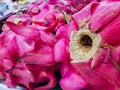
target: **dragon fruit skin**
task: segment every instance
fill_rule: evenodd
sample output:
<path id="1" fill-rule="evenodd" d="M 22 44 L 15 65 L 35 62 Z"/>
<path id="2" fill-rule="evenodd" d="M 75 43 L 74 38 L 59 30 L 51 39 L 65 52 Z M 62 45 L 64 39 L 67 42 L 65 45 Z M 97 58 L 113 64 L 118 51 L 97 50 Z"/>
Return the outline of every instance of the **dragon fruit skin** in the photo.
<path id="1" fill-rule="evenodd" d="M 57 62 L 61 62 L 62 64 L 60 68 L 61 72 L 62 78 L 59 83 L 60 83 L 61 88 L 64 90 L 78 90 L 82 89 L 87 86 L 87 82 L 84 81 L 84 80 L 79 74 L 71 65 L 69 62 L 71 61 L 71 59 L 69 51 L 69 46 L 70 38 L 69 38 L 72 31 L 77 30 L 79 29 L 77 25 L 74 21 L 71 21 L 71 22 L 62 26 L 60 26 L 60 29 L 59 27 L 56 33 L 56 37 L 58 41 L 57 42 L 55 45 L 55 59 Z M 62 51 L 62 52 L 59 51 L 63 50 Z"/>
<path id="2" fill-rule="evenodd" d="M 21 85 L 29 89 L 30 90 L 38 87 L 39 89 L 39 85 L 34 87 L 30 87 L 30 83 L 42 83 L 41 79 L 45 77 L 51 80 L 46 82 L 50 82 L 42 87 L 41 85 L 40 88 L 43 88 L 38 90 L 42 90 L 44 88 L 51 88 L 55 86 L 56 84 L 56 79 L 54 75 L 54 71 L 56 71 L 53 69 L 51 68 L 54 67 L 54 68 L 57 67 L 52 65 L 55 65 L 55 62 L 53 58 L 53 51 L 54 49 L 47 45 L 45 46 L 46 45 L 42 46 L 41 44 L 40 50 L 36 51 L 36 49 L 34 52 L 35 47 L 35 43 L 32 39 L 28 39 L 20 35 L 18 35 L 11 31 L 6 32 L 2 32 L 6 34 L 6 35 L 3 40 L 3 37 L 2 39 L 3 41 L 6 40 L 6 42 L 4 42 L 0 45 L 2 45 L 0 53 L 1 53 L 3 54 L 1 58 L 2 71 L 2 75 L 1 78 L 6 79 L 2 82 L 4 83 L 10 87 L 16 87 L 17 85 Z M 40 81 L 37 81 L 40 78 L 36 78 L 35 80 L 35 75 L 33 75 L 33 73 L 36 74 L 36 72 L 32 71 L 31 70 L 29 66 L 28 67 L 29 63 L 32 67 L 32 65 L 36 65 L 39 70 L 39 74 L 38 72 L 37 77 L 39 77 L 40 73 L 44 72 L 48 74 L 44 74 L 41 76 Z M 26 62 L 26 58 L 29 59 L 30 56 L 31 60 L 27 61 Z M 47 69 L 48 68 L 49 68 L 53 70 L 52 71 Z M 22 77 L 21 73 L 24 73 Z M 44 68 L 43 70 L 40 68 Z M 12 52 L 9 54 L 7 53 Z M 2 53 L 3 51 L 5 53 Z M 51 61 L 50 58 L 50 56 L 51 57 Z M 27 78 L 24 77 L 27 76 Z M 9 36 L 11 37 L 6 37 Z M 4 49 L 3 47 L 4 45 Z M 38 56 L 37 54 L 38 52 Z M 41 55 L 42 53 L 42 57 Z M 44 59 L 44 63 L 43 61 Z M 35 82 L 36 80 L 37 82 Z M 52 58 L 51 56 L 52 55 Z M 38 58 L 40 59 L 37 59 Z M 42 61 L 39 61 L 40 60 Z M 5 64 L 2 64 L 3 63 Z M 33 70 L 33 67 L 32 68 Z M 35 68 L 36 70 L 36 67 Z"/>
<path id="3" fill-rule="evenodd" d="M 59 40 L 58 40 L 54 47 L 54 58 L 56 62 L 61 62 L 59 63 L 64 62 L 67 60 L 69 60 L 68 57 L 69 59 L 69 55 L 68 44 L 68 40 L 67 40 L 63 38 Z M 61 53 L 60 50 L 63 50 Z"/>
<path id="4" fill-rule="evenodd" d="M 29 90 L 33 90 L 35 87 L 37 90 L 37 86 L 39 89 L 39 85 L 34 87 L 30 87 L 30 83 L 44 83 L 44 82 L 40 80 L 45 77 L 48 79 L 49 79 L 48 84 L 43 85 L 43 86 L 41 85 L 39 90 L 41 90 L 45 88 L 53 88 L 56 84 L 56 79 L 54 75 L 54 69 L 52 69 L 52 72 L 48 72 L 51 70 L 43 70 L 40 68 L 49 68 L 53 67 L 55 68 L 57 66 L 53 66 L 55 63 L 53 56 L 54 55 L 53 52 L 54 48 L 48 43 L 51 41 L 47 42 L 49 39 L 50 41 L 50 35 L 49 35 L 43 33 L 42 36 L 46 37 L 46 35 L 49 37 L 47 39 L 43 38 L 41 39 L 39 30 L 35 29 L 34 28 L 34 32 L 36 30 L 37 33 L 28 33 L 24 30 L 33 30 L 32 28 L 28 28 L 26 25 L 25 29 L 23 26 L 23 30 L 19 31 L 21 27 L 13 23 L 9 22 L 7 22 L 6 25 L 8 25 L 9 29 L 9 30 L 2 32 L 1 36 L 0 37 L 1 40 L 0 45 L 0 52 L 2 55 L 1 59 L 2 63 L 3 61 L 7 63 L 7 62 L 10 64 L 1 64 L 3 65 L 2 74 L 1 78 L 6 79 L 2 82 L 4 83 L 10 87 L 16 87 L 17 85 L 21 85 L 29 89 Z M 35 82 L 36 80 L 33 74 L 33 73 L 37 73 L 33 71 L 30 71 L 28 66 L 26 66 L 30 64 L 37 65 L 39 65 L 36 67 L 39 67 L 39 71 L 36 72 L 42 72 L 48 73 L 46 77 L 46 75 L 42 75 L 39 82 Z M 17 74 L 16 72 L 24 73 L 25 75 Z M 27 35 L 33 36 L 31 37 L 27 37 Z M 25 77 L 26 76 L 29 78 L 24 79 Z M 38 42 L 44 42 L 39 44 Z M 39 73 L 38 73 L 37 77 L 39 77 Z M 31 58 L 31 60 L 28 59 Z M 8 67 L 5 66 L 8 65 Z M 39 80 L 39 79 L 40 78 L 36 79 Z M 10 54 L 8 53 L 11 52 Z M 11 30 L 13 31 L 10 31 Z M 25 33 L 27 34 L 24 34 Z M 52 44 L 53 46 L 53 43 Z M 8 59 L 5 59 L 6 58 Z M 28 60 L 30 61 L 27 61 Z M 21 63 L 18 63 L 19 62 Z M 27 72 L 29 73 L 26 73 Z"/>
<path id="5" fill-rule="evenodd" d="M 112 49 L 112 46 L 114 49 L 114 46 L 119 45 L 119 37 L 116 35 L 119 35 L 119 25 L 118 27 L 119 21 L 119 15 L 118 17 L 119 10 L 120 6 L 119 8 L 119 3 L 115 2 L 110 2 L 108 3 L 104 2 L 100 2 L 102 3 L 98 5 L 96 9 L 92 8 L 95 10 L 93 14 L 89 15 L 92 18 L 85 23 L 84 24 L 85 25 L 86 25 L 88 26 L 84 29 L 88 29 L 89 28 L 91 33 L 94 33 L 95 31 L 98 32 L 98 37 L 100 36 L 101 47 L 107 48 L 105 47 L 107 47 L 111 49 Z M 83 13 L 81 14 L 85 13 L 86 15 L 87 10 L 85 12 L 85 9 L 92 9 L 91 7 L 93 7 L 92 5 L 88 5 L 88 6 L 79 12 L 74 15 L 73 14 L 73 18 L 78 25 L 81 24 L 83 25 L 84 20 L 85 18 L 87 21 L 88 17 L 84 16 L 86 17 L 83 17 L 83 21 L 82 19 L 80 16 L 80 20 L 78 23 L 79 18 L 78 15 L 82 15 L 79 13 Z M 108 10 L 104 13 L 105 15 L 102 16 L 110 15 L 109 16 L 109 17 L 106 18 L 106 17 L 102 19 L 103 18 L 97 16 L 99 12 L 100 13 L 101 13 L 103 9 L 100 12 L 100 8 L 104 8 L 103 7 L 109 8 L 110 10 L 108 11 Z M 116 5 L 116 8 L 115 9 L 110 9 L 110 8 L 111 5 Z M 99 18 L 95 20 L 91 20 L 94 19 L 95 19 L 94 16 L 97 17 Z M 99 19 L 102 22 L 104 21 L 104 23 L 103 23 L 99 23 Z M 112 14 L 109 15 L 108 13 L 108 12 L 110 13 L 112 12 L 114 13 Z M 110 36 L 111 38 L 113 34 L 113 38 L 111 39 L 109 39 Z M 112 20 L 113 19 L 115 20 L 111 21 L 111 24 L 109 20 Z M 105 28 L 104 24 L 107 26 Z M 115 13 L 113 12 L 117 12 L 118 13 Z M 97 25 L 95 24 L 98 23 Z M 93 28 L 94 25 L 94 30 Z M 94 3 L 93 4 L 94 6 Z M 109 25 L 106 25 L 107 24 Z M 114 27 L 111 27 L 112 26 Z"/>
<path id="6" fill-rule="evenodd" d="M 63 9 L 61 10 L 63 10 L 68 13 L 73 14 L 80 10 L 88 4 L 92 2 L 99 2 L 102 0 L 64 0 L 66 1 L 62 0 L 48 0 L 49 5 L 50 4 L 53 4 L 54 6 L 54 4 L 58 7 Z"/>
<path id="7" fill-rule="evenodd" d="M 46 2 L 41 2 L 43 3 L 35 2 L 37 3 L 33 3 L 25 12 L 25 14 L 28 14 L 31 18 L 32 16 L 32 23 L 33 25 L 37 25 L 39 28 L 40 29 L 45 30 L 49 32 L 50 32 L 56 28 L 56 30 L 59 26 L 64 24 L 64 16 L 62 12 L 56 7 L 53 5 L 51 5 Z"/>
<path id="8" fill-rule="evenodd" d="M 91 90 L 116 90 L 120 87 L 119 86 L 115 86 L 113 82 L 108 80 L 106 80 L 110 77 L 106 78 L 108 76 L 105 76 L 99 72 L 99 69 L 95 70 L 97 69 L 94 70 L 90 67 L 91 65 L 87 63 L 78 63 L 80 64 L 75 63 L 77 64 L 73 64 L 73 68 L 74 66 L 75 68 L 81 75 L 85 80 L 86 81 L 90 84 L 89 85 L 88 87 L 84 87 L 88 90 L 90 89 Z M 105 72 L 105 71 L 102 70 L 102 72 L 106 73 Z M 105 67 L 101 69 L 107 68 Z"/>
<path id="9" fill-rule="evenodd" d="M 5 37 L 4 41 L 6 39 L 7 40 L 8 39 L 8 41 L 6 42 L 4 42 L 4 46 L 5 44 L 4 48 L 6 49 L 6 53 L 3 54 L 6 54 L 2 57 L 1 55 L 1 61 L 3 62 L 1 62 L 3 70 L 2 73 L 6 75 L 3 77 L 7 80 L 3 81 L 10 87 L 14 87 L 18 84 L 15 83 L 15 81 L 10 82 L 12 81 L 10 80 L 14 78 L 10 75 L 10 72 L 8 75 L 9 70 L 12 71 L 11 69 L 12 69 L 13 66 L 14 68 L 15 60 L 12 59 L 16 58 L 14 57 L 18 55 L 17 54 L 15 48 L 17 48 L 17 46 L 13 46 L 15 45 L 11 46 L 12 42 L 13 44 L 17 44 L 13 42 L 15 42 L 15 38 L 13 37 L 14 38 L 9 38 L 9 39 L 6 37 Z M 8 65 L 7 63 L 8 61 L 9 63 Z M 9 54 L 7 53 L 12 52 Z M 6 63 L 6 64 L 4 63 L 5 61 Z M 27 76 L 29 76 L 28 74 Z M 5 64 L 2 64 L 3 63 Z"/>
<path id="10" fill-rule="evenodd" d="M 18 85 L 20 85 L 24 87 L 29 90 L 38 90 L 49 89 L 53 88 L 56 84 L 56 78 L 54 74 L 54 72 L 58 69 L 55 67 L 58 67 L 57 64 L 56 60 L 54 58 L 54 44 L 56 43 L 56 39 L 52 32 L 51 31 L 56 28 L 59 27 L 55 25 L 60 25 L 61 21 L 64 25 L 63 16 L 62 12 L 59 16 L 55 11 L 55 13 L 58 16 L 52 15 L 53 17 L 50 16 L 42 19 L 42 17 L 41 16 L 42 23 L 47 23 L 43 21 L 50 20 L 49 23 L 49 24 L 55 20 L 56 20 L 56 23 L 52 25 L 45 26 L 40 24 L 37 20 L 36 15 L 34 20 L 34 14 L 33 17 L 30 17 L 30 16 L 26 14 L 20 15 L 14 15 L 7 19 L 7 20 L 3 27 L 3 31 L 0 36 L 0 54 L 1 54 L 0 58 L 2 67 L 0 71 L 0 78 L 4 81 L 1 81 L 9 87 L 15 87 Z M 3 61 L 10 64 L 2 64 Z M 55 17 L 58 17 L 60 16 L 60 18 L 59 20 Z M 52 13 L 50 14 L 55 14 L 53 13 L 52 12 L 52 8 L 50 12 Z M 47 5 L 46 3 L 45 7 Z M 44 13 L 40 14 L 43 15 L 43 14 Z M 61 17 L 61 16 L 62 15 L 62 20 Z M 58 47 L 57 44 L 56 47 Z M 27 78 L 25 77 L 26 75 L 27 77 Z M 49 4 L 48 7 L 49 9 Z"/>
<path id="11" fill-rule="evenodd" d="M 70 90 L 77 90 L 84 89 L 84 87 L 87 87 L 88 83 L 83 79 L 85 78 L 82 78 L 79 74 L 72 66 L 69 62 L 70 61 L 67 61 L 63 63 L 61 67 L 61 71 L 62 79 L 60 81 L 60 85 L 63 90 L 69 89 Z"/>
<path id="12" fill-rule="evenodd" d="M 32 21 L 29 15 L 25 14 L 21 14 L 19 15 L 15 14 L 15 15 L 10 16 L 6 21 L 12 22 L 20 26 L 30 25 Z M 9 28 L 5 23 L 2 27 L 2 30 L 5 31 L 5 30 L 8 31 L 9 29 Z"/>
<path id="13" fill-rule="evenodd" d="M 83 3 L 76 0 L 65 0 L 67 1 L 57 0 L 57 1 L 55 0 L 51 1 L 53 0 L 48 0 L 46 1 L 36 2 L 34 3 L 29 7 L 28 8 L 24 13 L 27 14 L 31 17 L 32 17 L 32 24 L 37 26 L 38 28 L 49 32 L 53 31 L 57 31 L 60 26 L 66 24 L 66 22 L 70 22 L 71 19 L 70 16 L 80 10 L 85 6 L 91 2 L 99 2 L 99 0 L 95 0 L 83 1 Z"/>
<path id="14" fill-rule="evenodd" d="M 113 56 L 112 54 L 113 58 L 118 65 L 120 65 L 120 60 L 119 56 L 120 50 L 119 52 L 120 47 L 119 46 L 115 47 L 115 48 L 113 52 Z"/>
<path id="15" fill-rule="evenodd" d="M 73 21 L 72 20 L 69 24 L 65 24 L 65 25 L 60 27 L 57 31 L 56 33 L 56 37 L 58 40 L 62 38 L 64 38 L 68 40 L 70 40 L 70 38 L 69 38 L 71 33 L 73 30 L 77 30 L 79 28 L 75 22 Z"/>
<path id="16" fill-rule="evenodd" d="M 30 73 L 31 71 L 35 79 L 35 81 L 34 82 L 30 82 L 29 85 L 31 90 L 33 89 L 38 90 L 49 89 L 53 88 L 56 84 L 57 81 L 56 80 L 54 73 L 57 67 L 56 65 L 47 66 L 43 65 L 35 64 L 27 64 L 27 66 L 30 71 Z"/>
<path id="17" fill-rule="evenodd" d="M 119 3 L 116 2 L 112 3 L 108 2 L 109 4 L 110 5 L 102 6 L 108 3 L 106 2 L 102 2 L 93 14 L 93 15 L 89 13 L 86 10 L 85 12 L 86 8 L 83 9 L 85 10 L 82 10 L 74 15 L 73 16 L 73 17 L 76 22 L 76 23 L 81 25 L 82 24 L 84 19 L 81 19 L 84 18 L 87 20 L 91 17 L 91 18 L 88 23 L 89 27 L 92 33 L 93 32 L 100 31 L 101 38 L 103 38 L 102 41 L 103 43 L 107 43 L 111 45 L 115 45 L 119 44 L 119 36 L 117 36 L 119 32 L 118 27 L 119 29 L 118 23 L 119 25 L 119 16 L 118 16 L 120 12 L 119 10 L 120 6 L 119 8 Z M 92 8 L 94 4 L 90 5 L 92 6 L 88 5 L 91 7 L 88 7 L 88 10 L 91 9 L 90 11 L 92 11 Z M 113 39 L 112 37 L 112 40 L 108 38 L 113 36 L 113 34 L 113 32 L 115 36 L 114 37 Z M 82 15 L 84 15 L 85 14 L 89 17 L 86 17 L 84 16 L 85 17 L 81 16 Z M 114 8 L 110 7 L 112 6 L 116 6 Z M 79 14 L 82 18 L 79 18 L 79 16 L 78 18 Z M 82 14 L 81 15 L 80 14 L 80 13 L 84 13 Z M 103 11 L 104 13 L 104 14 L 102 13 Z M 111 33 L 112 33 L 111 36 L 110 33 Z M 110 27 L 113 26 L 115 27 Z M 115 29 L 117 30 L 112 30 Z M 106 24 L 106 28 L 105 26 Z M 108 32 L 109 34 L 107 34 Z M 104 8 L 105 7 L 107 8 Z M 99 16 L 100 15 L 102 16 Z"/>
<path id="18" fill-rule="evenodd" d="M 57 19 L 55 18 L 61 16 L 59 15 L 56 16 L 52 15 L 54 17 L 47 17 L 42 19 L 42 16 L 41 19 L 42 21 L 49 20 L 51 21 L 49 23 L 53 22 L 53 20 L 56 20 L 56 23 L 52 25 L 46 26 L 41 25 L 40 23 L 36 23 L 37 19 L 36 16 L 34 20 L 34 14 L 33 17 L 28 16 L 30 15 L 25 14 L 21 15 L 14 15 L 7 19 L 7 20 L 3 27 L 3 31 L 0 36 L 0 53 L 2 57 L 0 57 L 2 67 L 0 71 L 0 78 L 5 81 L 1 81 L 9 87 L 15 87 L 18 85 L 20 85 L 24 87 L 29 90 L 38 90 L 49 89 L 53 88 L 56 84 L 56 78 L 54 74 L 58 66 L 56 66 L 57 64 L 54 59 L 54 45 L 56 42 L 56 40 L 53 34 L 53 28 L 57 27 L 58 26 L 55 26 L 59 24 Z M 10 64 L 2 64 L 3 61 Z M 53 14 L 52 11 L 51 14 Z M 44 13 L 40 14 L 43 15 L 43 14 Z M 64 15 L 62 14 L 61 14 L 62 16 Z M 23 73 L 23 75 L 20 74 Z M 25 77 L 26 75 L 27 77 L 27 78 Z M 60 19 L 59 20 L 61 23 Z M 10 54 L 8 53 L 11 52 Z M 36 22 L 35 20 L 36 18 Z"/>
<path id="19" fill-rule="evenodd" d="M 39 82 L 45 82 L 45 79 L 47 84 L 47 85 L 36 88 L 34 89 L 37 90 L 50 89 L 54 87 L 56 84 L 56 79 L 54 75 L 54 73 L 49 73 L 48 71 L 46 72 L 41 72 L 39 76 L 40 77 L 38 77 L 36 82 L 39 84 Z M 34 85 L 30 84 L 33 86 L 34 86 Z M 36 86 L 37 85 L 35 85 L 35 86 Z"/>
<path id="20" fill-rule="evenodd" d="M 56 8 L 53 3 L 50 2 L 53 0 L 49 0 L 48 2 L 44 1 L 36 2 L 31 5 L 24 13 L 23 15 L 15 15 L 9 18 L 8 19 L 3 27 L 3 31 L 0 37 L 0 68 L 0 78 L 5 81 L 1 81 L 10 87 L 15 87 L 19 84 L 29 90 L 44 90 L 53 88 L 57 84 L 56 78 L 54 74 L 56 70 L 60 69 L 62 77 L 60 81 L 61 88 L 64 90 L 78 90 L 82 89 L 91 90 L 118 90 L 120 87 L 120 79 L 119 81 L 120 73 L 119 47 L 119 42 L 117 42 L 119 39 L 118 34 L 119 36 L 119 17 L 117 17 L 119 14 L 119 6 L 118 2 L 94 2 L 95 0 L 91 3 L 89 5 L 85 4 L 82 6 L 80 4 L 80 7 L 68 0 L 67 4 L 72 5 L 76 7 L 71 7 L 73 11 L 66 7 L 66 3 L 62 11 L 61 7 L 62 1 L 56 1 Z M 87 61 L 82 60 L 82 63 L 80 60 L 76 61 L 71 55 L 71 44 L 72 39 L 76 33 L 80 31 L 84 34 L 89 29 L 88 35 L 94 35 L 90 33 L 95 33 L 96 36 L 101 37 L 99 43 L 102 44 L 99 49 L 99 46 L 96 51 L 91 58 L 87 59 Z M 118 35 L 114 35 L 114 39 L 111 40 L 107 37 L 113 37 L 112 34 L 107 34 L 111 32 Z M 98 15 L 103 11 L 107 11 L 101 16 Z M 111 5 L 115 6 L 115 9 L 110 7 Z M 72 17 L 67 18 L 71 13 Z M 107 15 L 111 15 L 108 18 Z M 111 27 L 111 25 L 115 27 Z M 87 5 L 86 7 L 83 6 Z M 78 12 L 76 11 L 81 10 Z"/>
<path id="21" fill-rule="evenodd" d="M 61 73 L 63 76 L 62 80 L 69 80 L 69 83 L 68 83 L 64 81 L 64 84 L 59 83 L 63 89 L 64 90 L 69 89 L 63 85 L 68 85 L 72 87 L 70 88 L 74 88 L 72 79 L 70 83 L 70 78 L 67 74 L 64 73 L 68 70 L 73 71 L 70 67 L 74 67 L 77 73 L 79 73 L 79 77 L 83 77 L 82 78 L 86 83 L 87 81 L 87 86 L 82 86 L 87 90 L 117 90 L 120 88 L 120 84 L 119 80 L 120 74 L 119 54 L 119 39 L 120 41 L 119 34 L 119 20 L 120 6 L 120 2 L 108 2 L 104 1 L 99 3 L 95 2 L 91 3 L 85 7 L 80 11 L 72 15 L 73 20 L 72 22 L 76 21 L 74 22 L 77 24 L 80 29 L 80 30 L 76 28 L 76 30 L 72 30 L 71 36 L 70 37 L 66 36 L 70 33 L 68 33 L 68 30 L 63 29 L 59 29 L 57 32 L 57 38 L 63 38 L 69 37 L 66 39 L 70 40 L 70 45 L 69 47 L 71 59 L 72 59 L 70 64 L 73 66 L 69 66 L 69 68 L 66 64 L 67 69 L 66 68 L 62 68 L 62 72 Z M 81 49 L 78 44 L 80 35 L 82 36 L 87 35 L 91 38 L 93 39 L 92 42 L 93 44 L 94 40 L 93 38 L 94 36 L 99 39 L 96 39 L 96 43 L 99 43 L 100 46 L 97 46 L 97 50 L 96 51 L 92 56 L 85 60 L 83 59 L 85 58 L 78 58 L 83 54 L 78 54 L 80 52 L 74 52 L 77 50 Z M 72 47 L 71 46 L 71 42 L 76 39 L 76 43 L 75 40 L 73 45 L 76 47 Z M 61 28 L 65 28 L 67 26 L 65 25 L 63 26 L 59 27 Z M 114 6 L 116 7 L 114 8 L 112 8 L 111 5 Z M 64 34 L 61 34 L 61 32 L 64 32 Z M 68 27 L 72 25 L 70 24 L 69 24 Z M 83 55 L 86 55 L 87 57 L 87 53 Z M 65 77 L 64 77 L 65 75 L 67 76 Z M 91 36 L 94 35 L 93 37 Z M 73 51 L 70 50 L 72 49 Z M 76 53 L 76 56 L 73 55 L 75 55 Z M 97 36 L 98 34 L 98 38 Z M 100 43 L 99 41 L 100 39 Z M 77 46 L 78 45 L 78 47 L 75 46 Z"/>

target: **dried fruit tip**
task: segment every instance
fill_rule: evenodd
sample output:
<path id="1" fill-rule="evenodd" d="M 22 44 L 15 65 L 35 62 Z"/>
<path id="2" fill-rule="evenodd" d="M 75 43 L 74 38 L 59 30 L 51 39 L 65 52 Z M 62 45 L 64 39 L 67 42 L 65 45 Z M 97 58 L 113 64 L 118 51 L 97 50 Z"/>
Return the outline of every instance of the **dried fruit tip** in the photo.
<path id="1" fill-rule="evenodd" d="M 99 47 L 101 42 L 101 38 L 99 34 L 94 33 L 90 32 L 90 30 L 88 28 L 84 27 L 78 31 L 74 31 L 71 33 L 70 40 L 70 54 L 73 60 L 72 63 L 83 62 L 90 60 L 94 55 L 97 51 Z"/>

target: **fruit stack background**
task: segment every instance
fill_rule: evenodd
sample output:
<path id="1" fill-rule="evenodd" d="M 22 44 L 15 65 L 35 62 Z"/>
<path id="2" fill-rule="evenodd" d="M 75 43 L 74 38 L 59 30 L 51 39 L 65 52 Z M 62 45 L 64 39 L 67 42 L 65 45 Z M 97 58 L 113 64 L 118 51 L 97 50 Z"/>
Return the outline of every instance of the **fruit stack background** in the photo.
<path id="1" fill-rule="evenodd" d="M 21 13 L 19 13 L 12 15 L 5 20 L 3 25 L 1 22 L 0 46 L 0 78 L 1 82 L 8 86 L 8 88 L 15 88 L 18 86 L 20 86 L 27 90 L 119 90 L 120 88 L 120 0 L 41 0 L 33 3 L 25 10 Z M 100 38 L 96 40 L 97 36 Z M 92 49 L 95 52 L 91 52 Z"/>

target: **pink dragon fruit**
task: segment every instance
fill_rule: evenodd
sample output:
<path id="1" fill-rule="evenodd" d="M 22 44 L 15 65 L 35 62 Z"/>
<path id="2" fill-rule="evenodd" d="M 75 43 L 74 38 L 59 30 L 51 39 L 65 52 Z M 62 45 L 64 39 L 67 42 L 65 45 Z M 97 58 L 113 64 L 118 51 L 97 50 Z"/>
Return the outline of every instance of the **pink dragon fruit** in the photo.
<path id="1" fill-rule="evenodd" d="M 38 7 L 43 9 L 46 8 L 40 13 L 38 12 L 39 15 L 37 15 L 37 12 L 35 16 L 35 12 L 31 17 L 31 13 L 29 16 L 28 14 L 32 12 L 35 11 L 28 8 L 27 13 L 26 11 L 27 14 L 18 15 L 14 15 L 8 18 L 6 22 L 3 27 L 3 31 L 0 36 L 0 79 L 4 81 L 1 82 L 5 84 L 9 87 L 15 87 L 19 85 L 24 87 L 29 90 L 40 90 L 49 89 L 53 88 L 56 84 L 57 83 L 56 81 L 55 72 L 59 67 L 58 63 L 54 58 L 54 46 L 57 40 L 54 35 L 52 31 L 60 25 L 64 24 L 64 17 L 62 13 L 57 11 L 54 11 L 51 6 L 48 5 L 43 3 L 42 6 L 44 7 Z M 50 10 L 48 14 L 53 15 L 47 17 L 47 14 L 44 18 L 44 12 L 45 14 L 47 9 Z M 37 20 L 36 16 L 40 18 L 38 19 L 42 21 L 41 22 L 37 22 Z M 55 23 L 51 24 L 51 22 L 53 22 L 56 21 Z M 39 5 L 39 1 L 37 4 Z M 30 11 L 29 12 L 29 13 L 28 12 L 29 9 Z M 43 17 L 41 16 L 40 15 L 43 15 Z M 45 23 L 48 22 L 48 24 Z"/>
<path id="2" fill-rule="evenodd" d="M 48 3 L 51 4 L 52 4 L 60 8 L 62 8 L 62 10 L 68 13 L 73 14 L 82 9 L 83 7 L 92 2 L 99 2 L 102 0 L 48 0 Z"/>
<path id="3" fill-rule="evenodd" d="M 27 26 L 23 27 L 20 27 L 10 22 L 6 22 L 6 26 L 7 24 L 10 30 L 2 32 L 2 33 L 0 36 L 1 41 L 0 42 L 0 61 L 1 71 L 0 76 L 3 81 L 4 79 L 3 83 L 4 83 L 9 87 L 15 87 L 18 85 L 24 86 L 26 88 L 30 90 L 34 90 L 32 89 L 38 90 L 42 90 L 46 88 L 53 88 L 56 84 L 56 79 L 54 75 L 56 68 L 57 67 L 54 59 L 54 55 L 53 50 L 54 52 L 54 47 L 47 42 L 47 40 L 50 40 L 49 35 L 48 38 L 42 38 L 42 36 L 46 37 L 47 35 L 42 32 L 43 33 L 38 32 L 40 31 L 36 29 L 31 27 L 31 28 Z M 34 33 L 32 33 L 33 31 L 34 29 Z M 43 81 L 45 78 L 45 82 Z M 41 36 L 39 35 L 42 34 Z M 30 36 L 32 37 L 29 37 Z M 36 73 L 37 72 L 39 73 Z M 43 84 L 44 83 L 46 84 Z"/>
<path id="4" fill-rule="evenodd" d="M 15 15 L 9 18 L 6 22 L 3 28 L 3 31 L 0 36 L 0 67 L 1 65 L 0 72 L 0 78 L 5 81 L 1 81 L 9 87 L 15 87 L 18 85 L 22 86 L 29 90 L 40 90 L 53 88 L 56 84 L 56 79 L 54 73 L 58 66 L 56 66 L 57 64 L 54 59 L 54 45 L 56 41 L 56 40 L 53 34 L 52 33 L 48 33 L 43 30 L 38 30 L 34 25 L 30 25 L 31 20 L 28 16 L 23 14 L 24 15 Z M 20 23 L 16 23 L 15 21 L 16 17 L 24 17 L 19 20 Z M 26 24 L 26 26 L 23 25 Z"/>
<path id="5" fill-rule="evenodd" d="M 63 63 L 61 67 L 61 71 L 62 79 L 60 81 L 61 88 L 64 90 L 66 89 L 73 90 L 79 90 L 84 89 L 85 86 L 86 88 L 88 83 L 83 79 L 85 78 L 82 78 L 78 72 L 73 68 L 69 62 L 70 61 L 67 61 Z"/>
<path id="6" fill-rule="evenodd" d="M 17 14 L 10 16 L 6 21 L 12 22 L 20 26 L 23 26 L 30 25 L 32 21 L 30 16 L 26 14 L 22 14 L 18 15 Z M 6 31 L 10 29 L 9 28 L 5 23 L 2 28 L 2 30 L 5 30 L 3 31 L 7 30 Z"/>
<path id="7" fill-rule="evenodd" d="M 41 0 L 34 3 L 26 10 L 20 15 L 14 15 L 8 18 L 3 27 L 3 31 L 0 35 L 0 78 L 4 84 L 5 84 L 9 87 L 15 87 L 19 85 L 26 88 L 28 90 L 47 90 L 51 89 L 55 86 L 57 82 L 57 78 L 55 77 L 55 73 L 59 68 L 61 73 L 62 78 L 60 80 L 60 85 L 63 90 L 78 90 L 82 89 L 91 90 L 118 90 L 120 87 L 120 67 L 119 52 L 120 54 L 119 47 L 119 20 L 120 6 L 120 2 L 114 2 L 110 0 L 99 2 L 99 0 L 87 0 L 86 2 L 83 0 L 82 1 L 76 0 L 65 0 L 67 1 L 59 0 L 49 0 L 45 1 Z"/>
<path id="8" fill-rule="evenodd" d="M 62 37 L 69 41 L 69 44 L 70 58 L 65 62 L 70 61 L 71 66 L 67 66 L 66 64 L 67 69 L 65 68 L 61 68 L 63 76 L 60 83 L 63 90 L 69 89 L 70 90 L 79 90 L 83 88 L 87 90 L 116 90 L 120 89 L 120 69 L 119 50 L 120 39 L 119 36 L 119 26 L 120 2 L 114 2 L 104 1 L 99 3 L 95 2 L 91 3 L 85 7 L 80 11 L 72 15 L 73 20 L 70 24 L 62 26 L 58 30 L 56 36 L 60 41 Z M 76 84 L 79 80 L 80 79 L 74 80 L 69 80 L 71 79 L 73 74 L 75 74 L 74 78 L 81 78 L 81 85 L 83 85 L 83 87 Z M 68 28 L 70 27 L 72 22 L 77 23 L 71 25 L 73 25 L 72 28 L 75 27 L 74 29 Z M 70 76 L 67 75 L 68 71 L 72 71 L 69 74 Z M 75 69 L 78 74 L 79 72 L 79 75 L 74 73 Z M 70 67 L 75 67 L 73 71 Z M 64 65 L 65 60 L 62 64 Z M 76 28 L 76 24 L 78 25 Z M 61 33 L 64 32 L 64 34 Z M 64 84 L 61 83 L 65 82 L 64 83 Z M 71 87 L 71 89 L 68 88 Z M 115 6 L 113 7 L 110 6 Z"/>
<path id="9" fill-rule="evenodd" d="M 28 14 L 32 19 L 32 25 L 36 25 L 39 29 L 44 30 L 50 32 L 56 29 L 61 25 L 65 24 L 64 20 L 64 16 L 62 12 L 56 7 L 53 5 L 51 5 L 44 1 L 45 2 L 40 3 L 42 2 L 36 2 L 31 5 L 25 12 L 25 14 Z"/>

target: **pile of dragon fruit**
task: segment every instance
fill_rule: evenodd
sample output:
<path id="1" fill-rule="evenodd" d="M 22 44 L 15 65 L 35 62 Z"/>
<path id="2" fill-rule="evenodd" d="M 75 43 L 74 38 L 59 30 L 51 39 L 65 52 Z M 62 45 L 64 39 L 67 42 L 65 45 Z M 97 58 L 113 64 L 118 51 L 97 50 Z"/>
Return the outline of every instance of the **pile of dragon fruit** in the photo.
<path id="1" fill-rule="evenodd" d="M 53 90 L 54 87 L 59 84 L 60 88 L 63 90 L 120 90 L 120 1 L 118 0 L 40 0 L 33 3 L 25 10 L 21 13 L 14 14 L 7 19 L 2 27 L 2 32 L 0 35 L 0 78 L 1 82 L 8 86 L 10 88 L 14 88 L 18 86 L 24 87 L 27 90 Z"/>

